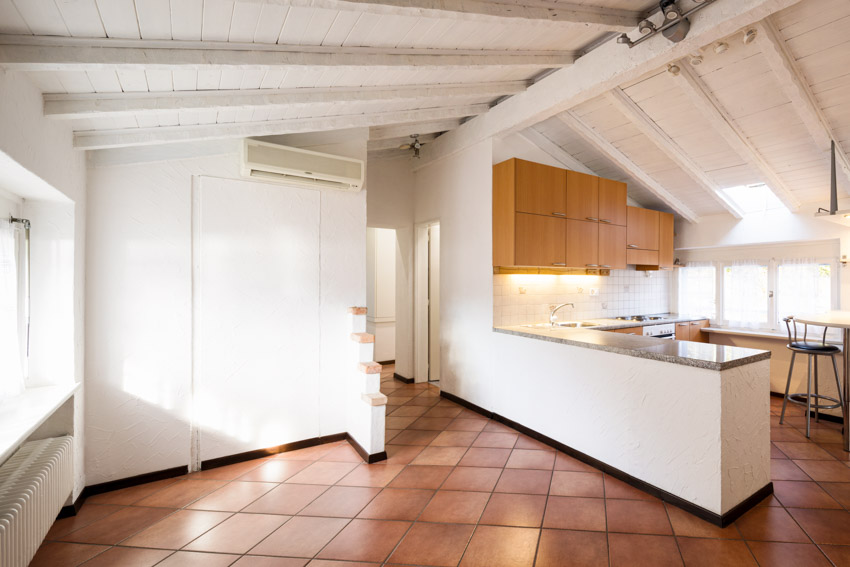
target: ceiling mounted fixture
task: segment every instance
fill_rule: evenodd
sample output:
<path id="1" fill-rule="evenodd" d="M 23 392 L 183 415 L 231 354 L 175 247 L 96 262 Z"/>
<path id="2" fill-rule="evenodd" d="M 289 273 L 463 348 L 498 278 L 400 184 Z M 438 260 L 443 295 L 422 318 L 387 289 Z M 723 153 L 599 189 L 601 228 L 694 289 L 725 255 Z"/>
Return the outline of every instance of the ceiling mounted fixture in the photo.
<path id="1" fill-rule="evenodd" d="M 691 65 L 696 66 L 700 65 L 703 61 L 703 56 L 700 54 L 692 54 L 689 61 Z"/>
<path id="2" fill-rule="evenodd" d="M 727 43 L 723 42 L 718 42 L 714 47 L 714 52 L 717 54 L 721 54 L 727 51 L 729 47 Z"/>
<path id="3" fill-rule="evenodd" d="M 420 156 L 420 152 L 421 148 L 425 143 L 419 141 L 419 134 L 414 134 L 409 137 L 412 139 L 410 143 L 403 144 L 398 148 L 401 150 L 406 150 L 413 149 L 413 157 L 418 159 Z"/>
<path id="4" fill-rule="evenodd" d="M 686 18 L 717 0 L 694 0 L 696 5 L 684 12 L 678 7 L 676 0 L 660 0 L 659 5 L 664 17 L 662 24 L 658 27 L 652 22 L 647 19 L 640 22 L 638 29 L 642 36 L 633 41 L 625 32 L 616 38 L 617 43 L 627 45 L 631 48 L 652 37 L 660 32 L 669 40 L 675 43 L 682 41 L 688 34 L 690 27 L 690 23 Z"/>
<path id="5" fill-rule="evenodd" d="M 678 76 L 679 75 L 681 71 L 680 67 L 676 64 L 672 64 L 668 65 L 667 69 L 668 73 L 669 73 L 674 76 Z"/>
<path id="6" fill-rule="evenodd" d="M 744 44 L 747 45 L 751 43 L 756 39 L 757 35 L 757 30 L 754 28 L 749 28 L 744 32 L 743 41 Z"/>

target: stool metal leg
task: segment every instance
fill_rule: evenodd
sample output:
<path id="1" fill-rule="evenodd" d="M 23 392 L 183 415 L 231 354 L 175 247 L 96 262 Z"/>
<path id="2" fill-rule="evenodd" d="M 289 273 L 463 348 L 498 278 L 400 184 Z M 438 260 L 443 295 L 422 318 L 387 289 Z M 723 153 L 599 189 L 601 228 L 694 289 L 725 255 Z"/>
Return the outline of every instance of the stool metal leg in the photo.
<path id="1" fill-rule="evenodd" d="M 844 404 L 843 402 L 845 393 L 842 392 L 838 371 L 835 354 L 831 354 L 832 363 L 834 370 L 838 395 L 842 416 L 844 416 Z"/>
<path id="2" fill-rule="evenodd" d="M 814 356 L 814 376 L 813 376 L 815 392 L 815 397 L 816 401 L 815 406 L 815 414 L 816 422 L 819 422 L 819 404 L 820 406 L 819 389 L 818 356 Z"/>
<path id="3" fill-rule="evenodd" d="M 810 426 L 811 404 L 812 380 L 812 361 L 813 355 L 808 355 L 807 391 L 806 421 L 806 437 L 810 439 Z"/>
<path id="4" fill-rule="evenodd" d="M 787 407 L 790 384 L 792 376 L 796 353 L 792 351 L 792 357 L 790 363 L 788 377 L 786 384 L 785 395 L 783 401 L 782 411 L 779 423 L 783 424 L 785 412 Z"/>

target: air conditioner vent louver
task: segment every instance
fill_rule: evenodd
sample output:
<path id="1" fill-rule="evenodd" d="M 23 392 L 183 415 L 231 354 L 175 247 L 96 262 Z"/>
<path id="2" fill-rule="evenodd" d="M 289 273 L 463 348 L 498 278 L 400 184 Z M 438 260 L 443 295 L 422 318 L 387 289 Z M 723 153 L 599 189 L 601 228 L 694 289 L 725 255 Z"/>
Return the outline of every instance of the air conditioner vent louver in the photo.
<path id="1" fill-rule="evenodd" d="M 247 138 L 243 143 L 241 171 L 243 176 L 274 183 L 357 192 L 363 187 L 364 161 L 351 158 L 337 156 L 253 140 Z"/>

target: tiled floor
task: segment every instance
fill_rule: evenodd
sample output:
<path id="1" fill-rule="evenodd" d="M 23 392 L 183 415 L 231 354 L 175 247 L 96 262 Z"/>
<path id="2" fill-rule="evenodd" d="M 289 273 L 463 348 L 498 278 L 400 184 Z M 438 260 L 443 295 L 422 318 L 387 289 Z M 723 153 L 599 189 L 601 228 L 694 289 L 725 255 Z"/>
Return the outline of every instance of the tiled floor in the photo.
<path id="1" fill-rule="evenodd" d="M 513 431 L 440 398 L 436 388 L 393 381 L 389 366 L 381 384 L 390 401 L 387 420 L 388 462 L 366 466 L 344 441 L 90 497 L 77 517 L 56 521 L 33 566 L 149 566 L 328 567 L 394 565 L 485 567 L 558 566 L 658 566 L 675 565 L 850 566 L 850 455 L 841 451 L 839 427 L 825 422 L 813 425 L 812 441 L 805 439 L 802 411 L 794 405 L 786 425 L 777 424 L 781 400 L 771 399 L 774 495 L 729 527 L 721 530 Z"/>

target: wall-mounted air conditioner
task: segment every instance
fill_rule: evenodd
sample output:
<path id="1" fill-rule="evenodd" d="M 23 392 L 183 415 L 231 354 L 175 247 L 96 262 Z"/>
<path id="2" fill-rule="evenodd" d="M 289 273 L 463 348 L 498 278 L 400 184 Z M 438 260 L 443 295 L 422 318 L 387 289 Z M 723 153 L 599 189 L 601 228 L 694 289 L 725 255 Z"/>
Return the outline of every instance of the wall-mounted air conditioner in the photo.
<path id="1" fill-rule="evenodd" d="M 261 181 L 320 189 L 330 189 L 357 192 L 362 188 L 364 177 L 364 162 L 356 159 L 332 155 L 249 139 L 244 139 L 242 147 L 241 170 L 242 176 Z"/>

